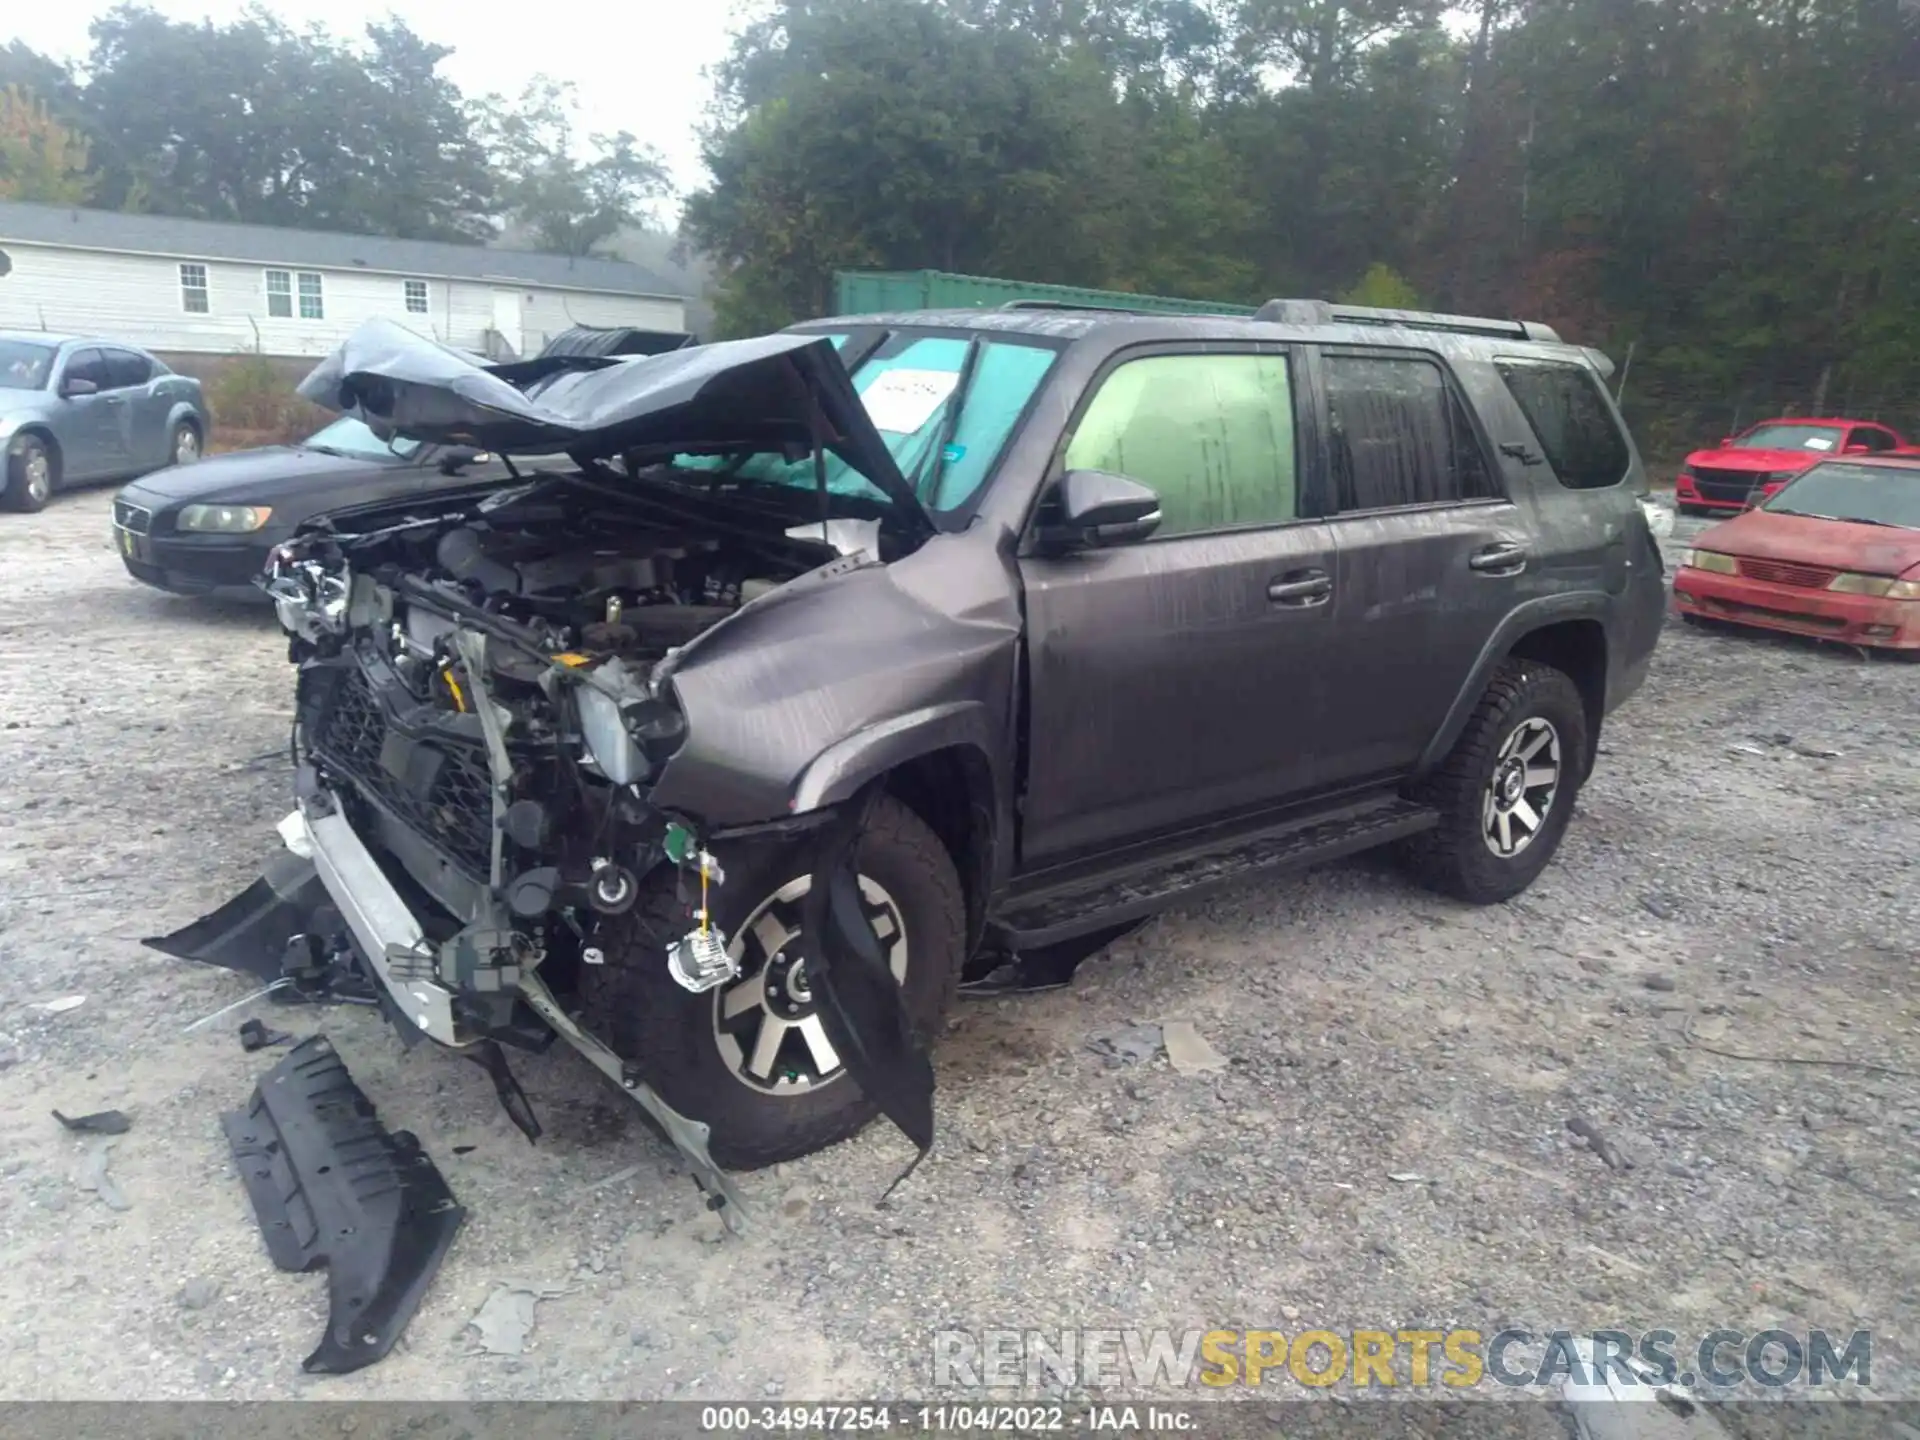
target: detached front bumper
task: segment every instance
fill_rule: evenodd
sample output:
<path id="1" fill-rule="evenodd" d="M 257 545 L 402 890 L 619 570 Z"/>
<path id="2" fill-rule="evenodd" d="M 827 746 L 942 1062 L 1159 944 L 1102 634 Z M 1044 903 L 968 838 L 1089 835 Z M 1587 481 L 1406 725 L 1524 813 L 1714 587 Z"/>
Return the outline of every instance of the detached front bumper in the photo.
<path id="1" fill-rule="evenodd" d="M 473 1042 L 454 1016 L 454 993 L 433 977 L 434 951 L 418 919 L 344 815 L 337 797 L 323 789 L 304 799 L 279 827 L 290 851 L 311 860 L 330 900 L 340 913 L 373 977 L 383 985 L 405 1019 L 432 1040 L 455 1049 Z"/>
<path id="2" fill-rule="evenodd" d="M 1920 651 L 1920 602 L 1838 594 L 1688 568 L 1679 571 L 1674 582 L 1675 601 L 1683 614 L 1868 647 Z"/>

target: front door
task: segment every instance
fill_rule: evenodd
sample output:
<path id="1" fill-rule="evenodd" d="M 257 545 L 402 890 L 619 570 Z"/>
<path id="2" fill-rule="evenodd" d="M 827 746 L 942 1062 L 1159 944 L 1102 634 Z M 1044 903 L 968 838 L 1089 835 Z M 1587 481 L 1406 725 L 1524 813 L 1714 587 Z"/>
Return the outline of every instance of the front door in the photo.
<path id="1" fill-rule="evenodd" d="M 1496 629 L 1528 592 L 1540 563 L 1519 508 L 1504 493 L 1487 448 L 1446 367 L 1434 355 L 1408 351 L 1328 348 L 1317 353 L 1334 515 L 1330 523 L 1338 555 L 1333 619 L 1352 680 L 1332 700 L 1331 732 L 1342 737 L 1339 780 L 1354 783 L 1402 775 L 1411 769 L 1441 725 Z"/>
<path id="2" fill-rule="evenodd" d="M 118 475 L 126 468 L 127 454 L 120 421 L 125 402 L 108 388 L 109 375 L 103 352 L 97 348 L 83 348 L 70 353 L 59 384 L 60 401 L 56 414 L 56 435 L 62 449 L 62 475 L 67 480 L 92 480 Z M 88 394 L 72 394 L 68 388 L 76 381 L 89 383 L 95 388 Z"/>
<path id="3" fill-rule="evenodd" d="M 520 358 L 524 352 L 524 314 L 519 291 L 495 290 L 492 293 L 493 331 L 501 345 L 511 352 L 509 358 Z"/>
<path id="4" fill-rule="evenodd" d="M 1326 685 L 1339 666 L 1331 621 L 1335 554 L 1329 527 L 1319 521 L 1298 459 L 1294 355 L 1267 345 L 1232 354 L 1173 348 L 1131 354 L 1097 381 L 1058 469 L 1098 469 L 1124 474 L 1156 490 L 1164 519 L 1155 536 L 1130 545 L 1057 557 L 1030 555 L 1021 561 L 1026 604 L 1029 756 L 1021 816 L 1022 864 L 1048 863 L 1316 789 L 1324 774 Z"/>

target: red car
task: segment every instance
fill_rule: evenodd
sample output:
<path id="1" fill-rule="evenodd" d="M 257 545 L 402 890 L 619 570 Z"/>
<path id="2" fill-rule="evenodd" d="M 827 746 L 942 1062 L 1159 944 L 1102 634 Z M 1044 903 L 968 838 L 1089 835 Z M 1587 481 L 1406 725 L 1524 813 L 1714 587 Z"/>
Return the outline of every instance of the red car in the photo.
<path id="1" fill-rule="evenodd" d="M 1805 419 L 1787 417 L 1762 421 L 1739 435 L 1722 440 L 1720 448 L 1695 452 L 1688 457 L 1676 483 L 1676 505 L 1681 514 L 1742 511 L 1755 495 L 1768 496 L 1809 467 L 1835 455 L 1884 453 L 1905 448 L 1908 441 L 1889 427 L 1873 422 L 1833 418 Z"/>
<path id="2" fill-rule="evenodd" d="M 1683 618 L 1719 620 L 1886 649 L 1920 651 L 1920 454 L 1909 457 L 1859 457 L 1816 464 L 1738 518 L 1706 529 L 1683 555 L 1673 584 Z"/>

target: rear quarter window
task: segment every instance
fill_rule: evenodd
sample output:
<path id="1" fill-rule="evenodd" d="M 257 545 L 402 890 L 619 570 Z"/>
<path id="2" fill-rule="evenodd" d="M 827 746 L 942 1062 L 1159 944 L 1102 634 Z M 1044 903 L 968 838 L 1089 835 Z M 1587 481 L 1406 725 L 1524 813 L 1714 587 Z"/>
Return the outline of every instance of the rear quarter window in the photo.
<path id="1" fill-rule="evenodd" d="M 1527 419 L 1559 481 L 1566 487 L 1580 490 L 1608 488 L 1624 481 L 1631 466 L 1631 450 L 1593 371 L 1578 363 L 1544 360 L 1498 360 L 1495 367 Z"/>

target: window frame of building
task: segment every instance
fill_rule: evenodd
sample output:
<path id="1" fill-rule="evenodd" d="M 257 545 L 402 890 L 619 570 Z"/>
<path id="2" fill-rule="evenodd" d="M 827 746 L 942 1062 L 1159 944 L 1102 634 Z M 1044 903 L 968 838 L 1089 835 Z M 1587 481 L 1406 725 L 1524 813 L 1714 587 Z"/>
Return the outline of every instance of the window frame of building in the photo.
<path id="1" fill-rule="evenodd" d="M 296 310 L 299 318 L 304 321 L 321 321 L 325 319 L 324 280 L 321 272 L 304 270 L 296 272 L 295 279 Z"/>
<path id="2" fill-rule="evenodd" d="M 430 313 L 430 296 L 428 282 L 423 279 L 404 279 L 403 284 L 403 305 L 407 314 L 426 315 Z"/>
<path id="3" fill-rule="evenodd" d="M 294 319 L 293 271 L 282 268 L 269 268 L 264 271 L 264 281 L 267 317 L 271 319 Z"/>
<path id="4" fill-rule="evenodd" d="M 210 271 L 206 262 L 178 262 L 177 274 L 182 312 L 188 314 L 210 314 Z"/>

